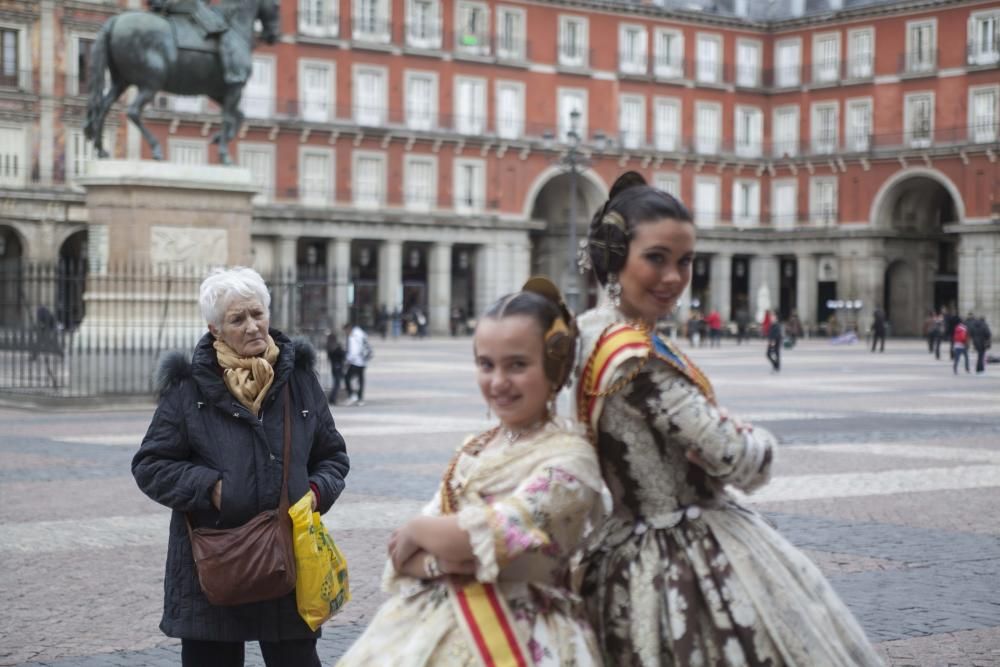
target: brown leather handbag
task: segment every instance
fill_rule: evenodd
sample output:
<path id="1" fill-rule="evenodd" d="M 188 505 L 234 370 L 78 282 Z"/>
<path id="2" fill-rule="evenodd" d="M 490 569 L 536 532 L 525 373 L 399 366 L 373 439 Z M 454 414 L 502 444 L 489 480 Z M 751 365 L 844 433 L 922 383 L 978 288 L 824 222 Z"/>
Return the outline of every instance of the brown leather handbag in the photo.
<path id="1" fill-rule="evenodd" d="M 284 389 L 284 427 L 283 474 L 280 501 L 278 509 L 261 512 L 244 525 L 230 529 L 192 528 L 188 517 L 187 525 L 195 563 L 201 588 L 211 604 L 219 606 L 231 606 L 279 598 L 293 591 L 296 581 L 296 573 L 287 485 L 291 452 L 291 423 L 290 396 L 287 384 Z"/>

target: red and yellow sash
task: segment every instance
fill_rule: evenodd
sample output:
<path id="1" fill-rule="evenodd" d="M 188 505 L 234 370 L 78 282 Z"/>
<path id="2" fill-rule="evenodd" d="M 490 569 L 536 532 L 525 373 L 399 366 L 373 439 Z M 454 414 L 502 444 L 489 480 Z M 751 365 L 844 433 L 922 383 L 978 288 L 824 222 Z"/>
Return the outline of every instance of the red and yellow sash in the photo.
<path id="1" fill-rule="evenodd" d="M 626 323 L 615 323 L 606 328 L 599 338 L 583 369 L 577 395 L 578 419 L 596 434 L 604 399 L 625 387 L 642 370 L 644 363 L 637 365 L 634 373 L 612 384 L 611 379 L 616 368 L 625 361 L 632 358 L 648 359 L 654 357 L 667 363 L 678 371 L 701 391 L 711 403 L 715 402 L 714 390 L 707 378 L 694 363 L 672 345 L 660 337 L 654 338 L 645 328 Z"/>
<path id="2" fill-rule="evenodd" d="M 533 663 L 530 659 L 530 654 L 517 634 L 513 616 L 503 595 L 499 593 L 495 584 L 474 581 L 470 583 L 453 579 L 450 585 L 450 595 L 459 623 L 484 667 L 530 667 Z M 462 452 L 458 452 L 452 462 L 442 482 L 441 497 L 441 509 L 443 514 L 451 514 L 457 511 L 457 504 L 451 485 L 451 479 Z M 495 431 L 490 431 L 468 444 L 462 451 L 478 451 Z"/>

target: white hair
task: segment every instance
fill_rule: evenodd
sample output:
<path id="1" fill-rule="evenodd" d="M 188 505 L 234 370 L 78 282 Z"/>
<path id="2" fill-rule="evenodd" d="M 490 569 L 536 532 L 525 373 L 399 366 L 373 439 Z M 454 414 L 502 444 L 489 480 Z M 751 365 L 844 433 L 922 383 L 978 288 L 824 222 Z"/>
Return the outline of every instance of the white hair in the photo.
<path id="1" fill-rule="evenodd" d="M 220 328 L 226 309 L 234 297 L 256 298 L 264 308 L 265 313 L 269 313 L 270 295 L 264 280 L 257 272 L 250 268 L 237 266 L 229 269 L 216 269 L 203 281 L 200 287 L 199 303 L 202 315 L 206 322 Z"/>

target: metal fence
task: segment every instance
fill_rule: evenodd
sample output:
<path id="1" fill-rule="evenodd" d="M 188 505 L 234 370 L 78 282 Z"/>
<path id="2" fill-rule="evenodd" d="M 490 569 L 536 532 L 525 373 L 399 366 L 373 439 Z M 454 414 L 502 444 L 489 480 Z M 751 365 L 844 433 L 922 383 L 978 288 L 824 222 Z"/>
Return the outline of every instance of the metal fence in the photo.
<path id="1" fill-rule="evenodd" d="M 199 269 L 134 266 L 89 266 L 85 263 L 64 261 L 56 264 L 36 264 L 17 260 L 0 263 L 0 394 L 42 397 L 91 397 L 113 395 L 149 395 L 154 389 L 153 373 L 161 357 L 171 349 L 189 352 L 207 329 L 198 305 L 198 287 L 208 271 Z M 271 324 L 289 335 L 306 336 L 321 350 L 332 322 L 334 289 L 323 266 L 305 266 L 264 277 L 271 294 Z"/>

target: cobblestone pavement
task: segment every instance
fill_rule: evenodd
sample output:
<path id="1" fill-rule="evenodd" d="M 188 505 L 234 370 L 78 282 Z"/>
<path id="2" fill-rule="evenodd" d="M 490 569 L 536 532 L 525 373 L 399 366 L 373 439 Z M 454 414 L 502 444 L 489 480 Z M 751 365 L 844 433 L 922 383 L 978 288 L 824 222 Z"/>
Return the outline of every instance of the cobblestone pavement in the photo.
<path id="1" fill-rule="evenodd" d="M 985 376 L 953 375 L 947 361 L 934 361 L 917 341 L 890 341 L 887 353 L 874 355 L 860 346 L 834 348 L 823 341 L 806 341 L 784 355 L 781 375 L 769 374 L 762 343 L 692 351 L 716 384 L 722 405 L 775 431 L 782 439 L 774 482 L 747 500 L 763 511 L 826 572 L 888 663 L 895 666 L 1000 665 L 1000 368 L 991 367 Z M 121 409 L 110 403 L 100 408 L 39 412 L 0 407 L 0 604 L 0 665 L 93 667 L 179 665 L 179 644 L 158 632 L 168 511 L 142 496 L 131 479 L 128 465 L 150 418 L 151 405 Z M 378 354 L 369 373 L 365 408 L 332 408 L 353 460 L 347 490 L 325 519 L 349 559 L 354 600 L 325 627 L 319 650 L 327 666 L 359 635 L 383 597 L 378 588 L 388 532 L 428 500 L 450 455 L 464 435 L 484 427 L 487 421 L 473 382 L 470 340 L 374 341 Z M 256 646 L 249 647 L 247 664 L 262 665 Z"/>

